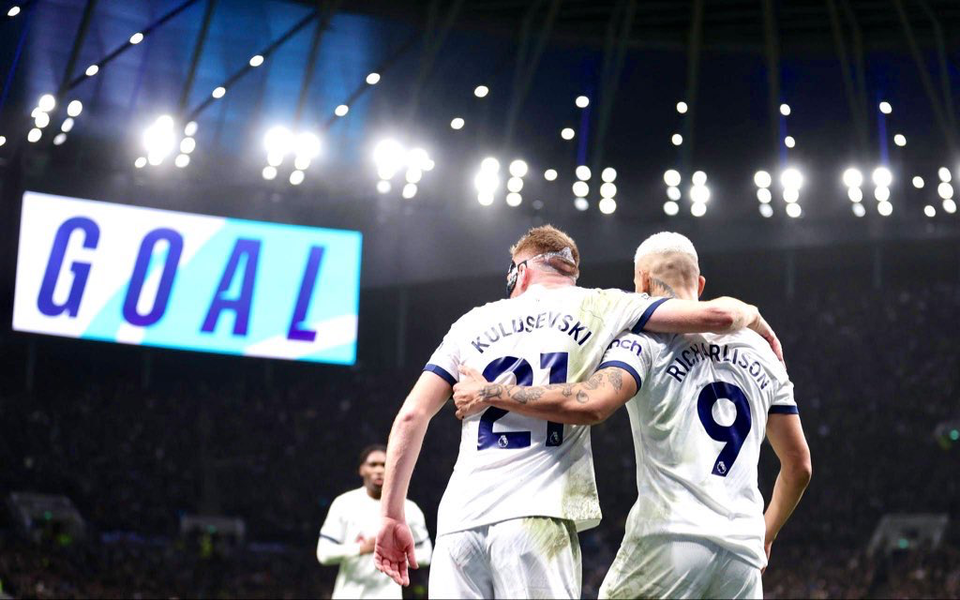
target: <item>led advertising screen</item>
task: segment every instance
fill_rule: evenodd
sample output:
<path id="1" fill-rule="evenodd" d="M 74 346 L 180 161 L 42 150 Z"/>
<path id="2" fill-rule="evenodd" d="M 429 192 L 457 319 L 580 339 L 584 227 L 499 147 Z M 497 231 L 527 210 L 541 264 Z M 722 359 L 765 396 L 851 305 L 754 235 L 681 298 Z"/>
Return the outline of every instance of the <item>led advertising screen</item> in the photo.
<path id="1" fill-rule="evenodd" d="M 360 232 L 297 226 L 192 214 L 26 192 L 23 198 L 13 320 L 14 330 L 111 342 L 251 356 L 343 364 L 355 363 L 362 236 Z"/>

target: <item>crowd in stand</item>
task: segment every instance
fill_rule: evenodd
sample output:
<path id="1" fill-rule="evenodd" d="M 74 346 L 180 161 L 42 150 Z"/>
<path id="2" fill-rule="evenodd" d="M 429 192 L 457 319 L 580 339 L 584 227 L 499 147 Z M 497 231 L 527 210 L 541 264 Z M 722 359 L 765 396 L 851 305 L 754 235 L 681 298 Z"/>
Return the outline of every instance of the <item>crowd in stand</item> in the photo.
<path id="1" fill-rule="evenodd" d="M 39 597 L 157 595 L 290 597 L 328 594 L 335 573 L 318 565 L 313 557 L 314 538 L 332 498 L 358 485 L 354 455 L 368 443 L 384 441 L 401 399 L 418 373 L 416 367 L 399 370 L 323 368 L 297 369 L 281 374 L 265 372 L 256 361 L 240 361 L 228 371 L 209 376 L 160 372 L 149 383 L 136 376 L 116 376 L 103 366 L 96 377 L 41 377 L 33 392 L 0 392 L 0 490 L 56 493 L 69 496 L 92 527 L 89 540 L 64 547 L 39 547 L 20 541 L 9 519 L 1 518 L 0 592 Z M 772 302 L 766 313 L 781 336 L 814 463 L 814 482 L 778 541 L 764 582 L 768 597 L 960 596 L 960 545 L 951 528 L 941 548 L 912 550 L 890 556 L 866 554 L 867 542 L 881 517 L 888 513 L 943 513 L 960 518 L 960 448 L 934 434 L 939 423 L 960 417 L 959 285 L 935 283 L 882 290 L 824 289 L 792 300 Z M 594 596 L 620 542 L 624 521 L 636 493 L 626 414 L 618 414 L 592 431 L 605 522 L 582 536 L 585 597 Z M 459 439 L 459 425 L 448 406 L 433 421 L 410 494 L 423 508 L 432 532 L 438 503 L 452 468 Z M 177 537 L 178 518 L 184 513 L 214 513 L 245 519 L 249 540 L 280 543 L 276 554 L 243 550 L 202 560 Z M 777 470 L 776 459 L 767 447 L 760 463 L 761 489 L 768 498 Z M 137 532 L 158 542 L 103 542 L 102 532 Z M 203 360 L 202 355 L 185 354 L 184 360 Z"/>

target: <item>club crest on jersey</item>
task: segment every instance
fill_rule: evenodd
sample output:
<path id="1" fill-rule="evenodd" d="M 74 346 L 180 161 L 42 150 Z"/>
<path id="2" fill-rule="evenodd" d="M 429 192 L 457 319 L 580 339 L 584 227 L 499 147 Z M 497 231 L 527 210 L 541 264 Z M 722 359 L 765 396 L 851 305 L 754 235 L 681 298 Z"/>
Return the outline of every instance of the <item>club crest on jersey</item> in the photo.
<path id="1" fill-rule="evenodd" d="M 550 433 L 549 439 L 550 445 L 559 445 L 561 442 L 560 436 L 559 436 L 558 432 L 554 431 Z"/>
<path id="2" fill-rule="evenodd" d="M 509 442 L 506 435 L 501 435 L 498 440 L 498 446 L 501 448 L 505 448 L 507 447 Z"/>

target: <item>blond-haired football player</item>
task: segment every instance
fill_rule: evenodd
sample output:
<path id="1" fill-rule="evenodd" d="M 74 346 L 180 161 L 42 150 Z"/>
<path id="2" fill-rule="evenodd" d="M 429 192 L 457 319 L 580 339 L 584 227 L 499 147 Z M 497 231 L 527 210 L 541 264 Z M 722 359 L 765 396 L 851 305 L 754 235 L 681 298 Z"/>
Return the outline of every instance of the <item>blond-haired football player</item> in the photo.
<path id="1" fill-rule="evenodd" d="M 728 298 L 705 303 L 598 289 L 582 289 L 575 285 L 579 272 L 579 252 L 572 238 L 551 226 L 532 229 L 511 249 L 511 263 L 507 273 L 507 299 L 477 307 L 454 323 L 401 408 L 390 435 L 383 500 L 383 524 L 378 536 L 375 557 L 378 567 L 399 582 L 408 584 L 407 564 L 416 567 L 412 541 L 402 505 L 427 426 L 449 396 L 463 366 L 473 367 L 493 382 L 526 385 L 579 381 L 595 372 L 607 347 L 623 330 L 677 332 L 704 331 L 729 332 L 750 325 L 777 342 L 753 306 Z M 439 509 L 437 542 L 430 577 L 430 596 L 449 598 L 580 598 L 581 570 L 577 531 L 597 525 L 600 516 L 588 428 L 532 418 L 493 407 L 462 422 L 459 457 Z"/>
<path id="2" fill-rule="evenodd" d="M 627 332 L 613 341 L 595 375 L 583 384 L 528 388 L 486 383 L 480 373 L 471 370 L 454 389 L 460 417 L 493 407 L 564 423 L 595 424 L 626 403 L 633 431 L 637 468 L 638 498 L 629 515 L 623 544 L 601 588 L 601 598 L 763 598 L 761 579 L 774 540 L 796 506 L 812 475 L 810 458 L 787 370 L 763 339 L 750 330 L 721 334 L 659 334 Z M 700 274 L 698 256 L 692 242 L 678 233 L 661 233 L 647 239 L 637 250 L 635 262 L 635 289 L 694 302 L 702 292 L 706 281 Z M 760 449 L 766 434 L 782 464 L 766 514 L 756 478 Z"/>

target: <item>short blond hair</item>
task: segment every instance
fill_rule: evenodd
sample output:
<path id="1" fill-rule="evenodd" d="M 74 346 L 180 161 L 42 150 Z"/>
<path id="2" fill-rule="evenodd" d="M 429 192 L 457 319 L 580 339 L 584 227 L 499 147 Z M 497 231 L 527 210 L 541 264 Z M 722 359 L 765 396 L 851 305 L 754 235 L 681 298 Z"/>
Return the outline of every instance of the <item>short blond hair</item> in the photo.
<path id="1" fill-rule="evenodd" d="M 536 256 L 547 254 L 552 255 L 537 261 L 540 265 L 548 267 L 555 272 L 561 275 L 577 279 L 579 275 L 579 251 L 573 239 L 567 234 L 551 225 L 546 225 L 532 228 L 517 241 L 510 249 L 511 256 L 515 257 L 520 253 L 529 252 Z"/>

